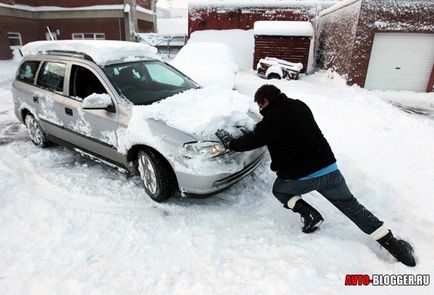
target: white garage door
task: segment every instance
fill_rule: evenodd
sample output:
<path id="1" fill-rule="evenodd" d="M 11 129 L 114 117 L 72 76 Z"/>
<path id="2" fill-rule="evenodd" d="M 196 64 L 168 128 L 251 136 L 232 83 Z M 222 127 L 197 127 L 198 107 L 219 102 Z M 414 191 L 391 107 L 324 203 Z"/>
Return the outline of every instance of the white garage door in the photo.
<path id="1" fill-rule="evenodd" d="M 376 33 L 375 35 L 365 84 L 365 88 L 370 89 L 399 90 L 408 90 L 422 92 L 426 91 L 434 61 L 434 34 L 414 33 Z"/>

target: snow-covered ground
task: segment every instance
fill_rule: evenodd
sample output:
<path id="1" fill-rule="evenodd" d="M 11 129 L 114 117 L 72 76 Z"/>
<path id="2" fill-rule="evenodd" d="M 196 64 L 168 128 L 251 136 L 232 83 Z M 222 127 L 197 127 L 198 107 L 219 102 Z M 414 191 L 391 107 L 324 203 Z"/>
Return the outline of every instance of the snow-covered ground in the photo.
<path id="1" fill-rule="evenodd" d="M 59 146 L 40 149 L 32 145 L 23 126 L 14 117 L 10 85 L 17 62 L 0 62 L 0 270 L 0 294 L 274 294 L 335 294 L 356 293 L 401 294 L 433 294 L 433 284 L 429 287 L 344 287 L 345 274 L 381 274 L 418 273 L 434 275 L 434 253 L 431 248 L 434 241 L 434 121 L 430 117 L 403 111 L 387 101 L 396 99 L 400 104 L 432 109 L 434 102 L 434 94 L 375 92 L 348 86 L 338 77 L 326 73 L 304 76 L 299 81 L 265 81 L 255 76 L 253 72 L 242 72 L 237 76 L 236 87 L 243 94 L 252 95 L 258 87 L 266 82 L 276 84 L 289 96 L 303 100 L 311 107 L 319 124 L 334 150 L 340 168 L 357 198 L 387 223 L 394 233 L 409 240 L 414 246 L 418 263 L 415 268 L 409 268 L 397 262 L 318 194 L 313 192 L 304 197 L 326 217 L 320 231 L 310 235 L 302 233 L 299 217 L 287 210 L 272 196 L 271 189 L 275 176 L 268 168 L 269 160 L 263 162 L 254 173 L 225 192 L 203 200 L 176 198 L 160 205 L 145 197 L 139 178 L 131 178 L 112 168 L 93 162 Z"/>

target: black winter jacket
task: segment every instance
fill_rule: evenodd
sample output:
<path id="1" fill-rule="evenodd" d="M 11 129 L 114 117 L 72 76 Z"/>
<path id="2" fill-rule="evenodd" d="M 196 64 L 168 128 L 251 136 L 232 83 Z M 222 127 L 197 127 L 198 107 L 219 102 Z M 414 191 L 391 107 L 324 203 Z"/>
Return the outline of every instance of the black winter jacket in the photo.
<path id="1" fill-rule="evenodd" d="M 285 94 L 281 93 L 270 102 L 268 106 L 261 110 L 263 118 L 255 127 L 254 131 L 237 138 L 230 141 L 229 148 L 235 151 L 246 151 L 267 145 L 272 161 L 271 166 L 271 170 L 276 171 L 279 178 L 296 180 L 315 172 L 336 162 L 334 155 L 327 141 L 315 121 L 312 113 L 308 106 L 302 101 L 288 98 Z"/>

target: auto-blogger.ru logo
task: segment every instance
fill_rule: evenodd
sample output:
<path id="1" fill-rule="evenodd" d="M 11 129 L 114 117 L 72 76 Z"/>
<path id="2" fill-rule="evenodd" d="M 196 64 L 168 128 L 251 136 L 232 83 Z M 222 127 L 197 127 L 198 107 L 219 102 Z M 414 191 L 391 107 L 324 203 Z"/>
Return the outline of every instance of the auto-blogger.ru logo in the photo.
<path id="1" fill-rule="evenodd" d="M 345 280 L 345 286 L 402 286 L 428 286 L 430 283 L 430 274 L 374 274 L 370 275 L 364 274 L 347 274 Z"/>

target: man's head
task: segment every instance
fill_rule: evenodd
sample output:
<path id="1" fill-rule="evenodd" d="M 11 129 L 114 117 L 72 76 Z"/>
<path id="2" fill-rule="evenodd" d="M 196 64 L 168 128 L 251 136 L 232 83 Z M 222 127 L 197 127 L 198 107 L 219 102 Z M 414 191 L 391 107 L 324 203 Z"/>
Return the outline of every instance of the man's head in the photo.
<path id="1" fill-rule="evenodd" d="M 254 96 L 254 101 L 258 104 L 261 109 L 267 106 L 276 97 L 281 93 L 280 89 L 273 85 L 269 84 L 266 84 L 258 88 Z"/>

